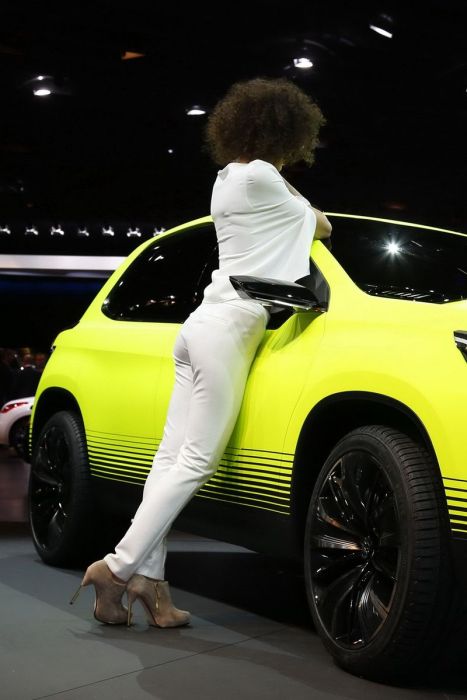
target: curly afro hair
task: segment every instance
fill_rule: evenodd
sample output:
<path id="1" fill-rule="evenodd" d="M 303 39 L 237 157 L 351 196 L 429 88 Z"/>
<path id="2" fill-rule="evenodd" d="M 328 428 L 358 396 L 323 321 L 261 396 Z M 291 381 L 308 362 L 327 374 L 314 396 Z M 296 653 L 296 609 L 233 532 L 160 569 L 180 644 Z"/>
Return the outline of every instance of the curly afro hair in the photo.
<path id="1" fill-rule="evenodd" d="M 302 160 L 310 166 L 314 159 L 314 150 L 318 142 L 318 133 L 325 120 L 319 108 L 305 92 L 287 79 L 256 78 L 250 80 L 237 82 L 230 87 L 226 95 L 215 106 L 208 119 L 205 133 L 207 150 L 216 163 L 223 166 L 237 158 L 260 159 L 273 163 L 282 162 L 287 166 Z"/>

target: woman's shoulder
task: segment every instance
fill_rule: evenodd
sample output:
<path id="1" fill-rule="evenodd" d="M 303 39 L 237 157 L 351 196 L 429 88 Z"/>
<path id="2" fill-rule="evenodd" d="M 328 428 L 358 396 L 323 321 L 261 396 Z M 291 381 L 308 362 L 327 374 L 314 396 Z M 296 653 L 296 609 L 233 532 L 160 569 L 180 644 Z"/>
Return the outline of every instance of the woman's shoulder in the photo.
<path id="1" fill-rule="evenodd" d="M 277 176 L 281 177 L 279 172 L 275 166 L 270 162 L 259 159 L 254 159 L 247 164 L 249 174 L 273 174 Z"/>
<path id="2" fill-rule="evenodd" d="M 253 206 L 263 206 L 274 205 L 284 202 L 292 197 L 287 188 L 281 175 L 274 165 L 266 161 L 257 159 L 249 162 L 246 174 L 246 186 L 247 198 Z"/>
<path id="3" fill-rule="evenodd" d="M 256 159 L 251 161 L 247 165 L 247 169 L 245 172 L 247 182 L 252 185 L 258 184 L 260 186 L 265 186 L 277 184 L 283 186 L 283 179 L 279 172 L 273 164 L 263 160 Z"/>

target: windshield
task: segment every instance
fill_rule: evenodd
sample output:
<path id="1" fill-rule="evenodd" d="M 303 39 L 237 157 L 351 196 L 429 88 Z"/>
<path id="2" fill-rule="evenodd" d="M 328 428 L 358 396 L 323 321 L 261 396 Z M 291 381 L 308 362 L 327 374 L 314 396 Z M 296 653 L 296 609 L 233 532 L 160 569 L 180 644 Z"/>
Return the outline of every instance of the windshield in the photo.
<path id="1" fill-rule="evenodd" d="M 440 303 L 467 299 L 467 236 L 441 232 L 427 229 L 370 220 L 350 219 L 330 216 L 333 228 L 331 237 L 332 253 L 355 283 L 368 294 L 423 302 Z"/>

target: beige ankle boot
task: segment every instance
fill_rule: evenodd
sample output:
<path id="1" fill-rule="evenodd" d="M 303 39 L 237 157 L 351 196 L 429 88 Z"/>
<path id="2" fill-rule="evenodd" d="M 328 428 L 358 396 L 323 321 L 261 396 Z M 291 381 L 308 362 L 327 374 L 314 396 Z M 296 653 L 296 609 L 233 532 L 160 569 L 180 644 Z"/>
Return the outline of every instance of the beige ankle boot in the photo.
<path id="1" fill-rule="evenodd" d="M 149 624 L 158 627 L 175 627 L 189 624 L 191 616 L 189 612 L 177 609 L 172 602 L 168 581 L 151 579 L 142 575 L 136 574 L 132 576 L 127 585 L 128 609 L 128 625 L 130 625 L 132 604 L 136 599 L 140 600 L 147 614 Z"/>
<path id="2" fill-rule="evenodd" d="M 83 587 L 93 583 L 95 590 L 94 617 L 99 621 L 108 624 L 125 624 L 128 619 L 127 609 L 121 603 L 122 596 L 125 591 L 126 584 L 116 580 L 104 560 L 99 560 L 89 566 L 79 587 L 70 602 L 70 605 L 74 603 Z"/>

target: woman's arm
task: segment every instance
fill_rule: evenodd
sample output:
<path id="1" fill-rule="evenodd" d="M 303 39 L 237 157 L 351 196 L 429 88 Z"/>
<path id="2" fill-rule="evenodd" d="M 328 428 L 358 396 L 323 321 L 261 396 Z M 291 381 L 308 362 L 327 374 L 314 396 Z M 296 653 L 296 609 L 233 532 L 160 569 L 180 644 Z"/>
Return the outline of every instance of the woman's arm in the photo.
<path id="1" fill-rule="evenodd" d="M 329 238 L 331 235 L 332 229 L 332 225 L 324 214 L 319 210 L 314 207 L 312 207 L 316 217 L 316 227 L 315 231 L 314 238 L 319 240 Z"/>
<path id="2" fill-rule="evenodd" d="M 311 208 L 316 217 L 316 227 L 314 235 L 314 239 L 321 239 L 330 238 L 332 227 L 326 216 L 319 210 L 312 206 L 308 200 L 304 197 L 284 178 L 280 175 L 275 166 L 266 162 L 255 161 L 252 165 L 247 181 L 248 185 L 247 192 L 247 196 L 254 207 L 267 204 L 284 202 L 292 196 L 298 198 Z"/>
<path id="3" fill-rule="evenodd" d="M 326 216 L 319 210 L 314 207 L 287 181 L 283 178 L 285 184 L 289 192 L 308 204 L 312 209 L 316 217 L 316 226 L 314 238 L 319 240 L 331 237 L 332 227 Z"/>

